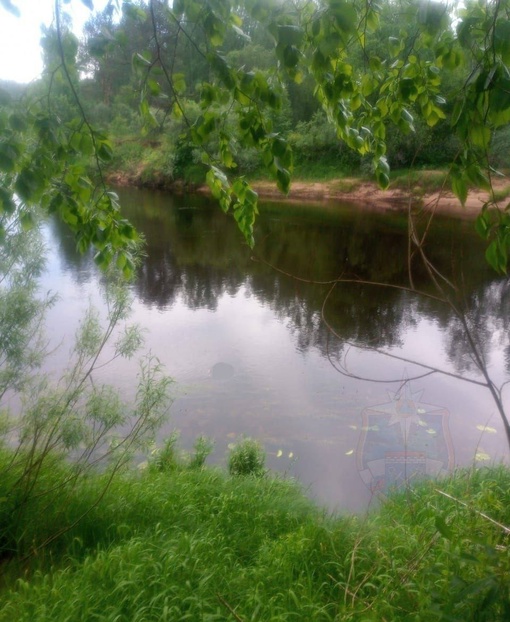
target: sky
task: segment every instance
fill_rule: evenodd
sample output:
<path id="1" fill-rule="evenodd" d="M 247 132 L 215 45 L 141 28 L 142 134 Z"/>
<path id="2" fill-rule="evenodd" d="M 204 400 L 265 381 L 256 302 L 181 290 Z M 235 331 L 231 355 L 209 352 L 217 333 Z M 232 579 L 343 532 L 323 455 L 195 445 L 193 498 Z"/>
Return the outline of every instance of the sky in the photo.
<path id="1" fill-rule="evenodd" d="M 0 79 L 11 80 L 18 82 L 26 83 L 38 78 L 42 70 L 41 51 L 39 45 L 41 35 L 40 24 L 51 25 L 53 18 L 54 0 L 10 0 L 19 10 L 21 16 L 17 17 L 6 11 L 0 3 Z M 73 23 L 73 31 L 80 37 L 83 26 L 92 13 L 80 0 L 71 0 L 66 3 L 62 3 L 64 10 L 71 15 Z M 93 0 L 94 10 L 102 10 L 106 5 L 108 0 Z"/>

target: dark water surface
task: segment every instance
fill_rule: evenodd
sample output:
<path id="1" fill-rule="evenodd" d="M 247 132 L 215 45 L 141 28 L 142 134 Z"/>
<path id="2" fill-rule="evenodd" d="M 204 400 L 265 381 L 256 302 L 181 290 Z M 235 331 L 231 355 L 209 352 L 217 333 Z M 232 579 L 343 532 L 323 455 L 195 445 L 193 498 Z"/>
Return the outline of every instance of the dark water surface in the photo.
<path id="1" fill-rule="evenodd" d="M 202 433 L 215 439 L 214 461 L 222 461 L 228 445 L 244 434 L 260 439 L 268 454 L 268 466 L 300 479 L 314 497 L 334 508 L 357 510 L 367 507 L 376 491 L 412 475 L 443 473 L 454 465 L 485 464 L 505 458 L 507 449 L 497 412 L 486 389 L 442 374 L 427 375 L 402 386 L 402 379 L 427 372 L 413 364 L 376 353 L 376 348 L 479 380 L 461 325 L 448 308 L 427 297 L 417 297 L 396 288 L 341 284 L 331 292 L 331 284 L 313 284 L 306 281 L 330 281 L 339 277 L 407 285 L 407 223 L 405 215 L 368 212 L 341 205 L 262 204 L 256 232 L 256 247 L 253 252 L 245 245 L 232 219 L 224 216 L 218 207 L 201 197 L 174 197 L 161 193 L 129 189 L 120 193 L 126 215 L 147 239 L 147 256 L 133 289 L 132 320 L 146 328 L 146 347 L 159 357 L 176 381 L 176 398 L 162 438 L 178 427 L 185 448 Z M 507 282 L 494 276 L 484 262 L 482 246 L 469 221 L 439 219 L 426 247 L 433 264 L 461 287 L 469 319 L 496 382 L 505 380 L 510 361 L 508 334 L 510 292 Z M 97 272 L 90 258 L 76 256 L 73 240 L 56 222 L 49 223 L 47 231 L 51 256 L 43 287 L 60 292 L 60 303 L 49 313 L 48 330 L 52 343 L 63 343 L 53 361 L 56 369 L 62 367 L 79 320 L 90 303 L 101 306 Z M 137 364 L 124 362 L 101 371 L 102 380 L 118 385 L 126 397 L 132 394 Z M 432 293 L 425 270 L 414 262 L 415 285 Z M 329 329 L 321 318 L 323 306 Z M 354 379 L 352 375 L 377 381 Z"/>

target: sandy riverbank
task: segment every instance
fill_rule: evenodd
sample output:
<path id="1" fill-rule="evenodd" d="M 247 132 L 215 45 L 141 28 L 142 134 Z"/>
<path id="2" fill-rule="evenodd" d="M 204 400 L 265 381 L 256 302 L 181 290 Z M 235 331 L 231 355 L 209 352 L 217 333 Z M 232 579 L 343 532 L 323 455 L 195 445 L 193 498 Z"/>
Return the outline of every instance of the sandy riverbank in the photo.
<path id="1" fill-rule="evenodd" d="M 406 189 L 391 186 L 386 190 L 382 190 L 373 182 L 352 178 L 342 178 L 333 180 L 317 182 L 293 180 L 289 195 L 285 196 L 280 192 L 273 181 L 253 181 L 252 185 L 262 199 L 271 199 L 287 202 L 318 202 L 339 201 L 358 205 L 360 209 L 367 208 L 371 210 L 384 211 L 406 210 L 410 203 L 415 207 L 421 207 L 429 211 L 434 210 L 439 213 L 453 215 L 463 218 L 476 218 L 482 207 L 489 199 L 489 192 L 477 189 L 470 190 L 464 207 L 449 189 L 424 195 L 419 186 Z M 499 206 L 505 208 L 510 202 L 510 178 L 504 177 L 493 180 L 493 188 L 496 193 L 506 194 L 506 198 L 499 202 Z M 119 172 L 110 174 L 109 182 L 119 186 L 140 185 L 140 179 Z M 184 188 L 180 183 L 165 183 L 151 184 L 162 189 L 175 192 L 189 191 L 190 187 Z M 193 188 L 193 191 L 209 194 L 209 189 L 206 185 Z"/>
<path id="2" fill-rule="evenodd" d="M 308 201 L 312 202 L 335 201 L 341 201 L 357 204 L 360 208 L 367 207 L 373 210 L 390 211 L 407 209 L 411 200 L 413 206 L 466 218 L 475 218 L 479 213 L 482 207 L 489 199 L 489 192 L 475 189 L 469 191 L 468 197 L 463 207 L 460 202 L 450 190 L 420 195 L 411 188 L 410 191 L 391 187 L 386 190 L 381 190 L 375 183 L 355 179 L 349 180 L 344 179 L 325 182 L 306 182 L 296 181 L 292 183 L 290 194 L 286 198 L 279 192 L 274 183 L 267 181 L 252 183 L 261 198 L 272 198 L 287 201 Z M 510 188 L 510 183 L 507 178 L 493 182 L 493 187 L 495 192 Z M 508 197 L 499 202 L 500 207 L 506 207 L 510 200 Z"/>

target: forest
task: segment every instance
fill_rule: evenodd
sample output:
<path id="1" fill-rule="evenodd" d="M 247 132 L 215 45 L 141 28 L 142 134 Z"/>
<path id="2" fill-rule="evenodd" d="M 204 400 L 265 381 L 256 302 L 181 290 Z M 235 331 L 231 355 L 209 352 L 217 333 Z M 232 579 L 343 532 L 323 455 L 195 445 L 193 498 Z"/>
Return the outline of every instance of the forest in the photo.
<path id="1" fill-rule="evenodd" d="M 203 184 L 207 169 L 202 160 L 204 141 L 197 140 L 198 120 L 203 116 L 204 102 L 214 97 L 215 68 L 207 59 L 208 35 L 194 26 L 192 39 L 178 22 L 169 20 L 164 5 L 156 4 L 151 8 L 142 2 L 125 11 L 119 20 L 111 4 L 86 24 L 78 52 L 80 97 L 91 123 L 112 135 L 116 146 L 113 167 L 124 171 L 139 184 L 169 185 L 176 180 Z M 230 30 L 221 41 L 221 56 L 226 65 L 255 78 L 274 75 L 268 83 L 275 86 L 274 103 L 266 112 L 272 133 L 284 138 L 292 149 L 294 177 L 319 179 L 352 175 L 370 178 L 375 172 L 370 154 L 363 154 L 342 140 L 317 96 L 317 84 L 312 75 L 296 70 L 277 80 L 274 32 L 245 9 L 239 13 L 243 30 Z M 461 63 L 454 50 L 438 66 L 441 70 L 441 84 L 436 96 L 435 116 L 421 117 L 419 101 L 411 99 L 407 114 L 412 117 L 412 126 L 404 122 L 405 115 L 397 121 L 386 120 L 386 156 L 391 169 L 426 168 L 446 168 L 458 157 L 462 142 L 451 120 L 457 96 L 469 79 L 472 68 L 469 63 Z M 430 48 L 412 49 L 417 31 L 416 13 L 423 9 L 423 3 L 412 1 L 403 3 L 382 2 L 377 11 L 377 29 L 367 29 L 364 47 L 351 46 L 344 61 L 349 68 L 346 75 L 359 73 L 367 78 L 374 69 L 382 71 L 387 58 L 395 54 L 396 42 L 405 37 L 407 49 L 399 51 L 406 58 L 416 54 L 423 61 L 434 60 Z M 256 146 L 249 146 L 235 147 L 226 164 L 236 164 L 238 173 L 252 178 L 268 175 Z M 510 167 L 510 132 L 506 124 L 498 128 L 491 140 L 488 162 L 497 170 Z M 298 2 L 277 2 L 271 20 L 290 21 L 301 9 Z M 59 95 L 58 105 L 64 120 L 74 117 L 73 100 L 64 89 Z M 235 113 L 228 115 L 229 100 L 222 105 L 227 113 L 222 131 L 224 135 L 235 134 Z M 140 116 L 140 84 L 148 93 L 144 102 L 145 116 Z M 216 130 L 205 141 L 211 150 L 219 139 Z M 442 6 L 429 3 L 429 11 L 435 10 L 443 20 Z M 150 78 L 143 72 L 149 59 L 152 64 Z M 165 78 L 164 67 L 171 69 L 171 84 Z M 143 50 L 145 60 L 137 56 Z"/>
<path id="2" fill-rule="evenodd" d="M 471 186 L 491 189 L 492 181 L 509 165 L 508 28 L 505 3 L 459 7 L 433 2 L 392 2 L 349 4 L 341 0 L 286 2 L 268 0 L 237 3 L 221 0 L 204 3 L 190 2 L 112 2 L 87 22 L 81 40 L 72 33 L 65 11 L 43 34 L 42 45 L 46 69 L 42 79 L 30 87 L 26 96 L 46 109 L 73 150 L 88 159 L 93 151 L 99 164 L 121 172 L 133 183 L 157 186 L 206 181 L 225 212 L 231 210 L 250 245 L 257 200 L 250 187 L 250 178 L 270 177 L 285 195 L 292 177 L 368 176 L 385 189 L 390 183 L 390 170 L 430 168 L 446 170 L 446 184 L 463 203 Z M 490 241 L 489 263 L 501 271 L 506 261 L 505 222 L 483 213 L 478 230 Z M 8 170 L 17 149 L 15 142 L 4 142 L 3 156 Z"/>
<path id="3" fill-rule="evenodd" d="M 119 22 L 113 20 L 113 7 L 109 7 L 86 25 L 78 57 L 84 77 L 80 84 L 80 92 L 90 118 L 97 126 L 109 131 L 116 141 L 116 164 L 121 167 L 131 166 L 133 172 L 139 171 L 142 183 L 156 183 L 178 179 L 199 183 L 205 180 L 205 167 L 192 133 L 203 109 L 200 103 L 205 88 L 214 80 L 213 69 L 204 56 L 205 36 L 192 41 L 180 33 L 178 24 L 168 23 L 161 7 L 154 14 L 161 64 L 172 68 L 172 87 L 153 78 L 147 81 L 151 125 L 142 133 L 144 120 L 139 115 L 139 80 L 132 70 L 132 59 L 151 39 L 151 32 L 154 27 L 148 6 L 141 4 L 134 20 L 132 14 L 124 15 Z M 278 105 L 268 111 L 272 130 L 287 140 L 293 151 L 295 175 L 336 176 L 354 175 L 369 176 L 373 173 L 370 157 L 361 155 L 341 140 L 314 93 L 316 86 L 311 76 L 302 76 L 297 81 L 286 75 L 278 87 Z M 424 167 L 435 168 L 448 166 L 459 150 L 460 142 L 450 122 L 454 96 L 468 78 L 469 67 L 447 67 L 443 70 L 441 88 L 446 102 L 436 123 L 415 119 L 413 131 L 403 124 L 392 126 L 388 132 L 387 143 L 388 162 L 392 168 Z M 233 32 L 222 42 L 221 51 L 226 63 L 256 76 L 270 74 L 275 71 L 274 38 L 260 23 L 248 17 L 243 19 L 244 38 Z M 368 36 L 363 55 L 359 49 L 348 59 L 355 72 L 363 72 L 369 58 L 372 65 L 390 54 L 390 40 L 413 27 L 417 4 L 400 5 L 397 12 L 391 3 L 386 3 L 379 14 L 380 26 L 374 34 Z M 237 150 L 235 161 L 240 173 L 251 177 L 264 174 L 264 165 L 254 146 Z M 495 137 L 491 150 L 491 163 L 496 167 L 508 166 L 508 127 Z M 282 15 L 295 10 L 295 3 L 283 2 L 277 8 Z M 172 115 L 176 102 L 175 91 L 182 114 Z M 207 139 L 211 145 L 218 138 L 214 135 Z M 226 126 L 225 133 L 234 132 L 234 128 Z M 234 126 L 235 119 L 227 119 Z"/>

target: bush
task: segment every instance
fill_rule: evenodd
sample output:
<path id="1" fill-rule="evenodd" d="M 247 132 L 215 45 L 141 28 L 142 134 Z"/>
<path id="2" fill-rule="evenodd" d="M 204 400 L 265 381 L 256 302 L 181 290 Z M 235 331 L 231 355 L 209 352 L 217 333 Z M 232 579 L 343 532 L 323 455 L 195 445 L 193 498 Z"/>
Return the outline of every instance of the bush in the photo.
<path id="1" fill-rule="evenodd" d="M 507 126 L 497 131 L 494 135 L 490 150 L 490 157 L 491 165 L 500 169 L 506 169 L 510 168 L 510 126 Z"/>
<path id="2" fill-rule="evenodd" d="M 299 172 L 300 164 L 310 171 L 310 166 L 325 170 L 332 167 L 337 175 L 341 172 L 350 172 L 359 168 L 361 156 L 352 150 L 342 141 L 337 137 L 335 128 L 327 119 L 324 112 L 320 111 L 315 113 L 310 121 L 298 123 L 295 131 L 288 135 L 288 139 L 293 149 L 296 168 Z M 320 170 L 314 170 L 314 176 L 320 176 Z"/>
<path id="3" fill-rule="evenodd" d="M 199 436 L 196 440 L 193 447 L 194 453 L 190 456 L 189 461 L 189 467 L 193 469 L 202 469 L 205 465 L 206 460 L 212 451 L 214 447 L 214 442 L 210 439 L 204 436 Z"/>
<path id="4" fill-rule="evenodd" d="M 230 475 L 235 476 L 245 475 L 262 476 L 266 473 L 265 464 L 265 453 L 259 442 L 249 438 L 244 438 L 240 443 L 231 447 L 228 462 L 228 468 Z"/>
<path id="5" fill-rule="evenodd" d="M 194 443 L 192 452 L 187 452 L 178 448 L 179 433 L 175 430 L 165 441 L 162 447 L 153 449 L 151 453 L 151 457 L 149 461 L 149 469 L 154 472 L 173 472 L 187 468 L 201 470 L 204 466 L 207 458 L 210 454 L 214 446 L 214 442 L 210 439 L 204 436 L 199 436 Z"/>

